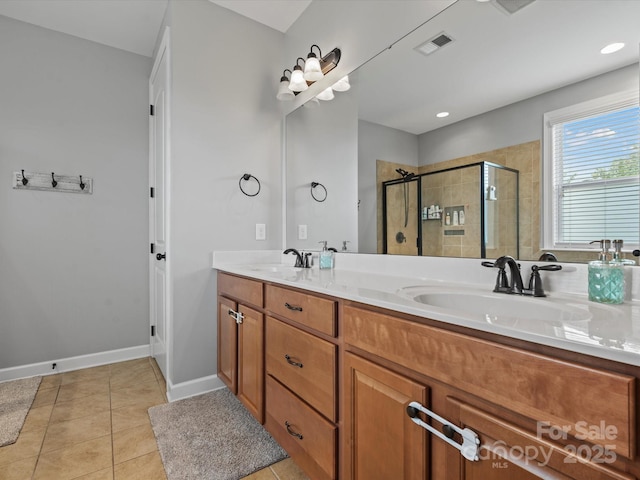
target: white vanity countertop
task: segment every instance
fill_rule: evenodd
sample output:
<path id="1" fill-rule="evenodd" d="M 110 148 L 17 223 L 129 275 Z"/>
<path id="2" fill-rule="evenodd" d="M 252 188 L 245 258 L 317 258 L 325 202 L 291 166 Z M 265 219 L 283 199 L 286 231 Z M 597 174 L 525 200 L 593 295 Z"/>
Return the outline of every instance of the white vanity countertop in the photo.
<path id="1" fill-rule="evenodd" d="M 621 305 L 610 306 L 588 301 L 586 296 L 587 278 L 587 265 L 564 264 L 561 272 L 541 272 L 547 297 L 542 299 L 492 293 L 497 270 L 480 266 L 481 260 L 336 253 L 336 269 L 319 271 L 317 264 L 311 269 L 292 268 L 294 255 L 282 255 L 280 251 L 243 251 L 239 252 L 213 252 L 213 268 L 231 273 L 341 298 L 452 324 L 630 364 L 640 366 L 640 301 L 630 300 Z M 435 292 L 454 292 L 491 296 L 498 302 L 504 298 L 503 304 L 509 301 L 522 302 L 523 319 L 473 313 L 438 307 L 417 302 L 413 298 L 424 286 Z M 627 298 L 638 297 L 635 293 L 640 282 L 638 268 L 628 268 L 626 274 Z M 548 316 L 545 306 L 568 308 L 561 314 Z M 529 268 L 536 262 L 522 262 L 523 281 L 527 284 Z"/>

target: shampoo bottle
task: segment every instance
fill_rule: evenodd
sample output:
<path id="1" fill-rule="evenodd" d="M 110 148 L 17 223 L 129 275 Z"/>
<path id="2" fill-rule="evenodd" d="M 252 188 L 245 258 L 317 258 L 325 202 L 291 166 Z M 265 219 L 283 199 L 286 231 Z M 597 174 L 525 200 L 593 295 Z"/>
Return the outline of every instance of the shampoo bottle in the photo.
<path id="1" fill-rule="evenodd" d="M 332 269 L 334 265 L 334 255 L 332 251 L 328 250 L 327 245 L 327 241 L 320 241 L 319 243 L 324 244 L 319 256 L 319 269 Z"/>
<path id="2" fill-rule="evenodd" d="M 624 263 L 610 259 L 609 250 L 611 244 L 610 240 L 602 240 L 591 241 L 590 243 L 600 243 L 600 251 L 597 259 L 588 263 L 588 290 L 589 300 L 601 303 L 612 304 L 618 304 L 623 303 L 625 290 L 624 267 Z"/>

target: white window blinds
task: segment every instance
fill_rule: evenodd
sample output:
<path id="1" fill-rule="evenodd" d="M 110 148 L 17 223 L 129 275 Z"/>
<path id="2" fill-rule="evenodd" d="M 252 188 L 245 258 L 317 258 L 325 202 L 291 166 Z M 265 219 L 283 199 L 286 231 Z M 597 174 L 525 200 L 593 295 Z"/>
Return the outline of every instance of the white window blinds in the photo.
<path id="1" fill-rule="evenodd" d="M 547 114 L 547 150 L 549 158 L 545 159 L 545 168 L 551 168 L 553 182 L 544 190 L 553 194 L 552 218 L 546 218 L 547 228 L 553 232 L 553 245 L 547 245 L 557 248 L 584 248 L 590 241 L 601 239 L 623 239 L 626 247 L 640 245 L 640 161 L 639 154 L 640 132 L 640 112 L 637 93 L 631 93 L 590 102 Z"/>

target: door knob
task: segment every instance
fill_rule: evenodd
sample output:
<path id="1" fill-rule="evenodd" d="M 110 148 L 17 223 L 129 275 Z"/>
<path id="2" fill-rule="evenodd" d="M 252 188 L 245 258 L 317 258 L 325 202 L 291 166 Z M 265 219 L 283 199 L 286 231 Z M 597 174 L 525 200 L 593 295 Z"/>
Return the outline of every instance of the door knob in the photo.
<path id="1" fill-rule="evenodd" d="M 166 252 L 161 254 L 160 253 L 156 254 L 156 259 L 159 261 L 164 259 L 166 262 Z"/>

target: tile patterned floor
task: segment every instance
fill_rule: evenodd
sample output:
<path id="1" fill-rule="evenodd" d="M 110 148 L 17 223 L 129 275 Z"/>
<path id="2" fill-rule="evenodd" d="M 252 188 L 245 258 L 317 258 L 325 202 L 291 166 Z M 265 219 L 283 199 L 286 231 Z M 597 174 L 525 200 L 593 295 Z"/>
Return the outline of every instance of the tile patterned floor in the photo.
<path id="1" fill-rule="evenodd" d="M 150 406 L 166 403 L 166 385 L 154 359 L 144 358 L 130 361 L 53 375 L 44 377 L 16 444 L 0 447 L 0 480 L 161 480 L 166 478 L 147 411 Z M 287 459 L 245 478 L 253 480 L 307 480 L 306 476 L 291 460 Z"/>

